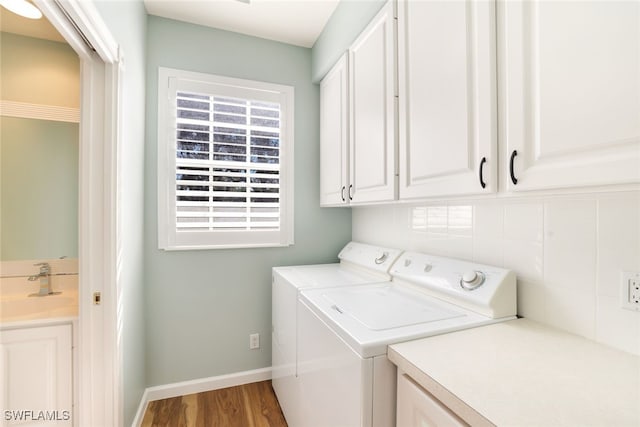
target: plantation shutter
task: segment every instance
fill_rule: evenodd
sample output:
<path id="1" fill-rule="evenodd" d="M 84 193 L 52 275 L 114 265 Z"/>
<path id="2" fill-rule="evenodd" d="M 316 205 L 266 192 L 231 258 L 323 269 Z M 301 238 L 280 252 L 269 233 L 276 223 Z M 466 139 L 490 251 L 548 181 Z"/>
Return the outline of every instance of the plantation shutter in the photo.
<path id="1" fill-rule="evenodd" d="M 280 146 L 280 104 L 194 93 L 178 92 L 176 98 L 176 231 L 186 230 L 195 231 L 280 229 L 280 206 L 279 202 L 280 182 L 279 150 Z"/>
<path id="2" fill-rule="evenodd" d="M 166 83 L 159 87 L 159 95 L 167 100 L 166 110 L 159 110 L 159 123 L 160 141 L 158 162 L 159 246 L 164 249 L 186 249 L 236 247 L 263 247 L 288 245 L 293 243 L 293 190 L 291 178 L 293 155 L 292 145 L 293 91 L 292 87 L 161 68 L 159 78 Z M 174 75 L 183 74 L 187 77 L 178 77 Z"/>

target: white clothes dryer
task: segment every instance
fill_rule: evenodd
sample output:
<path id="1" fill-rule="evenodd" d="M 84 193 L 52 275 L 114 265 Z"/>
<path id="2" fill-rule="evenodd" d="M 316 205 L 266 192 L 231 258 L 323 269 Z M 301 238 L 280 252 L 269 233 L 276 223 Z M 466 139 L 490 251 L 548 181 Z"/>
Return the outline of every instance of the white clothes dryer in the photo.
<path id="1" fill-rule="evenodd" d="M 360 285 L 390 281 L 389 269 L 402 252 L 400 250 L 350 242 L 339 252 L 340 263 L 297 266 L 274 267 L 272 271 L 272 385 L 289 426 L 305 425 L 300 418 L 300 395 L 297 364 L 298 345 L 297 338 L 297 302 L 300 290 Z"/>

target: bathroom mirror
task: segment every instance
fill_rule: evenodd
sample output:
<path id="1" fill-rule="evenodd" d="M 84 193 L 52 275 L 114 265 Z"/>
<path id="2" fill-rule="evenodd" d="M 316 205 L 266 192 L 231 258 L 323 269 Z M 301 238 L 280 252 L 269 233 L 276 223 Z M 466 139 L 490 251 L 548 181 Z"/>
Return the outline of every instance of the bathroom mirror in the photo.
<path id="1" fill-rule="evenodd" d="M 64 257 L 78 258 L 78 190 L 80 67 L 77 55 L 45 18 L 33 20 L 20 17 L 0 8 L 0 163 L 0 261 L 16 260 L 49 259 Z"/>

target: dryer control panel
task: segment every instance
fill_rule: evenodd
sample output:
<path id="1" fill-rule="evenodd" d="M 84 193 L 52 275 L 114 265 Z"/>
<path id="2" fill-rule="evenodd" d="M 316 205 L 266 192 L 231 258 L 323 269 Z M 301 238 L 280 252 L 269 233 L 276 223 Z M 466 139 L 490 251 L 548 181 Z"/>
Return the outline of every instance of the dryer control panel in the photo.
<path id="1" fill-rule="evenodd" d="M 345 262 L 355 266 L 382 273 L 388 273 L 391 267 L 402 252 L 402 250 L 375 246 L 356 242 L 349 242 L 341 251 L 338 256 L 342 262 Z"/>

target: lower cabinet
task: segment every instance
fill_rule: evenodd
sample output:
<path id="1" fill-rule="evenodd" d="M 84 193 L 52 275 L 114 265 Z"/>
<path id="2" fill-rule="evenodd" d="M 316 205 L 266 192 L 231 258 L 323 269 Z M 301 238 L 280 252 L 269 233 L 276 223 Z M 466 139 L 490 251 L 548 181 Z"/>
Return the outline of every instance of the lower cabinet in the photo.
<path id="1" fill-rule="evenodd" d="M 0 407 L 2 411 L 0 425 L 5 426 L 21 425 L 32 426 L 72 426 L 72 326 L 68 324 L 62 325 L 4 330 L 0 334 L 1 349 L 0 354 L 1 377 L 0 382 Z"/>
<path id="2" fill-rule="evenodd" d="M 450 426 L 454 427 L 469 426 L 447 407 L 416 383 L 405 373 L 399 370 L 398 375 L 397 400 L 397 427 L 428 426 Z"/>

